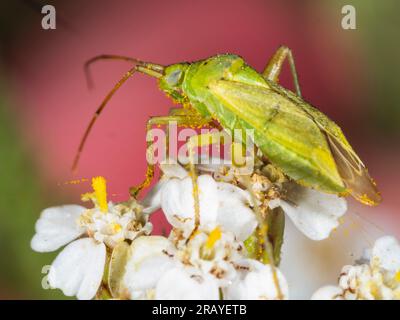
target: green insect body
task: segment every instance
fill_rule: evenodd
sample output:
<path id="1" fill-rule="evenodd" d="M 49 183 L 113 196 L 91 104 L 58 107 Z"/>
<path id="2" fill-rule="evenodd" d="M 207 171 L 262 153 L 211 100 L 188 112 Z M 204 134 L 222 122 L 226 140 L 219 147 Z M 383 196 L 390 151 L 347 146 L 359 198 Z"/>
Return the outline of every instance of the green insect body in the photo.
<path id="1" fill-rule="evenodd" d="M 167 117 L 158 117 L 158 123 L 150 119 L 148 127 L 153 124 L 163 124 L 176 116 L 183 116 L 182 110 L 195 110 L 195 118 L 202 120 L 198 123 L 217 121 L 227 132 L 237 129 L 252 129 L 254 133 L 254 143 L 269 160 L 273 164 L 298 183 L 328 193 L 343 195 L 350 194 L 359 201 L 368 205 L 377 205 L 381 200 L 380 195 L 366 168 L 348 142 L 339 126 L 318 110 L 302 99 L 291 52 L 287 47 L 280 47 L 271 60 L 263 74 L 261 74 L 245 63 L 241 57 L 231 54 L 219 55 L 191 63 L 181 63 L 165 66 L 141 61 L 130 57 L 107 55 L 102 55 L 89 60 L 86 66 L 99 59 L 116 59 L 128 61 L 135 64 L 114 87 L 97 110 L 86 130 L 80 144 L 74 164 L 75 168 L 90 131 L 96 119 L 112 96 L 123 83 L 137 71 L 158 78 L 159 88 L 176 102 L 182 104 L 185 108 L 176 110 Z M 295 83 L 297 94 L 284 88 L 277 83 L 280 69 L 286 57 L 288 57 Z M 154 173 L 154 166 L 149 165 L 145 182 L 130 191 L 135 197 L 141 189 L 149 184 Z"/>
<path id="2" fill-rule="evenodd" d="M 303 185 L 329 193 L 344 195 L 351 194 L 358 200 L 366 204 L 373 205 L 380 202 L 380 197 L 373 182 L 364 166 L 346 139 L 340 128 L 326 116 L 292 92 L 265 78 L 245 63 L 243 59 L 235 55 L 228 54 L 215 56 L 208 59 L 188 64 L 176 64 L 166 67 L 164 76 L 159 79 L 159 87 L 178 102 L 191 104 L 203 117 L 209 117 L 219 122 L 226 130 L 241 129 L 253 129 L 255 143 L 265 156 L 288 176 Z"/>

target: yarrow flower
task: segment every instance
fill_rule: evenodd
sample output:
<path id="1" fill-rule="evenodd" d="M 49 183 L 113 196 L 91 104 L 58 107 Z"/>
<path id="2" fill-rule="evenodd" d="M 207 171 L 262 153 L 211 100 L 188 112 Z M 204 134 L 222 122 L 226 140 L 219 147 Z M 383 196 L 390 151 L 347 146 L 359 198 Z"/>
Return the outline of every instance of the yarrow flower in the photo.
<path id="1" fill-rule="evenodd" d="M 67 205 L 44 210 L 36 224 L 36 233 L 31 242 L 32 249 L 39 252 L 55 251 L 66 245 L 52 264 L 48 277 L 50 287 L 60 289 L 68 296 L 75 296 L 79 299 L 199 299 L 259 299 L 272 300 L 289 298 L 289 286 L 278 266 L 283 238 L 285 214 L 292 220 L 295 226 L 311 240 L 324 240 L 339 224 L 339 219 L 347 211 L 347 204 L 343 198 L 300 186 L 285 176 L 281 171 L 269 164 L 257 162 L 253 170 L 242 172 L 240 168 L 230 165 L 196 165 L 199 202 L 200 224 L 195 234 L 195 203 L 191 173 L 178 163 L 160 165 L 162 176 L 141 202 L 133 198 L 125 202 L 115 203 L 107 201 L 106 183 L 104 178 L 98 177 L 92 179 L 93 192 L 82 195 L 82 200 L 90 200 L 95 205 L 90 209 L 77 205 Z M 378 240 L 368 257 L 368 263 L 344 267 L 338 285 L 321 288 L 314 294 L 313 299 L 399 299 L 400 277 L 400 246 L 394 238 L 387 237 Z M 172 229 L 167 236 L 151 235 L 152 225 L 149 221 L 149 216 L 158 209 L 162 210 Z"/>
<path id="2" fill-rule="evenodd" d="M 335 286 L 331 285 L 320 288 L 313 294 L 312 299 L 317 300 L 400 300 L 400 243 L 393 237 L 389 236 L 385 236 L 378 239 L 375 243 L 371 252 L 367 251 L 359 264 L 344 266 L 339 277 L 338 285 Z"/>
<path id="3" fill-rule="evenodd" d="M 223 234 L 218 227 L 209 233 L 201 231 L 185 246 L 173 232 L 169 239 L 157 236 L 141 237 L 135 240 L 130 247 L 129 260 L 125 268 L 125 273 L 122 280 L 121 289 L 126 297 L 137 299 L 202 299 L 217 300 L 221 298 L 226 299 L 288 299 L 288 286 L 284 277 L 278 269 L 251 259 L 245 259 L 245 248 L 243 243 L 236 241 L 234 235 L 229 232 Z"/>
<path id="4" fill-rule="evenodd" d="M 243 175 L 237 167 L 224 165 L 199 165 L 198 168 L 201 174 L 199 180 L 201 219 L 201 224 L 205 225 L 215 218 L 229 230 L 237 232 L 241 240 L 245 240 L 255 228 L 257 222 L 251 209 L 256 204 L 265 215 L 267 210 L 280 207 L 294 223 L 299 230 L 312 240 L 322 240 L 327 238 L 333 230 L 339 226 L 339 220 L 347 210 L 347 203 L 345 199 L 336 195 L 323 193 L 309 188 L 303 187 L 287 179 L 280 171 L 270 165 L 265 166 L 258 164 L 250 175 Z M 185 224 L 192 229 L 194 221 L 194 209 L 192 191 L 192 185 L 189 173 L 177 164 L 161 165 L 164 176 L 144 201 L 150 211 L 161 207 L 170 223 L 175 227 L 180 227 Z M 210 163 L 221 163 L 221 159 L 215 160 Z"/>
<path id="5" fill-rule="evenodd" d="M 210 175 L 205 174 L 199 176 L 197 180 L 199 192 L 200 225 L 203 230 L 211 230 L 218 226 L 222 227 L 226 231 L 230 231 L 234 233 L 238 240 L 243 241 L 248 238 L 257 226 L 256 218 L 253 212 L 249 206 L 251 199 L 250 194 L 246 191 L 234 185 L 224 182 L 217 181 Z M 161 180 L 144 200 L 145 212 L 151 212 L 161 207 L 169 223 L 174 227 L 184 231 L 184 236 L 188 236 L 194 227 L 194 202 L 192 181 L 187 171 L 176 163 L 172 165 L 161 165 L 164 174 Z"/>
<path id="6" fill-rule="evenodd" d="M 45 209 L 37 222 L 35 227 L 36 233 L 31 242 L 32 249 L 39 252 L 49 252 L 57 250 L 63 246 L 67 245 L 52 264 L 48 276 L 48 280 L 51 287 L 61 289 L 65 295 L 70 296 L 76 295 L 78 299 L 90 299 L 94 297 L 101 284 L 106 260 L 107 248 L 111 249 L 119 243 L 125 240 L 132 240 L 143 234 L 150 234 L 152 227 L 146 215 L 142 214 L 142 207 L 134 201 L 116 204 L 107 201 L 106 185 L 105 178 L 97 177 L 92 180 L 93 193 L 89 193 L 82 196 L 83 200 L 92 200 L 95 206 L 90 209 L 77 205 L 67 205 Z"/>
<path id="7" fill-rule="evenodd" d="M 132 298 L 179 299 L 219 299 L 222 295 L 224 299 L 241 297 L 241 299 L 284 299 L 288 297 L 288 288 L 285 278 L 278 269 L 247 258 L 248 254 L 243 241 L 249 238 L 257 228 L 257 219 L 251 207 L 252 198 L 249 192 L 235 185 L 222 181 L 216 181 L 210 174 L 200 174 L 197 180 L 199 193 L 200 229 L 191 241 L 187 239 L 194 227 L 194 205 L 192 180 L 186 170 L 178 164 L 160 165 L 164 176 L 144 200 L 145 212 L 150 213 L 161 207 L 168 221 L 173 227 L 169 238 L 153 237 L 143 237 L 135 240 L 132 244 L 130 259 L 126 266 L 123 285 L 126 295 Z M 253 282 L 261 281 L 262 285 L 251 291 L 249 284 Z M 145 258 L 136 252 L 146 252 Z"/>

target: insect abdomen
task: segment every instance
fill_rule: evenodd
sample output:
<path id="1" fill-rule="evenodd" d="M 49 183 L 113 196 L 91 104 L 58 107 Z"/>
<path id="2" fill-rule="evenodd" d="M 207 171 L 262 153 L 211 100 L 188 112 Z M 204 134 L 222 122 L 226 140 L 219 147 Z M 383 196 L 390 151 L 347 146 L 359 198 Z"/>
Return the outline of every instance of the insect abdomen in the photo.
<path id="1" fill-rule="evenodd" d="M 325 136 L 311 118 L 300 108 L 290 100 L 267 88 L 229 81 L 219 81 L 210 85 L 210 90 L 213 94 L 213 99 L 209 99 L 209 108 L 215 110 L 223 108 L 225 113 L 230 112 L 235 118 L 240 127 L 254 130 L 255 143 L 272 163 L 280 168 L 290 177 L 302 184 L 330 193 L 342 193 L 346 190 L 337 169 Z M 229 126 L 226 116 L 219 116 L 220 124 Z"/>

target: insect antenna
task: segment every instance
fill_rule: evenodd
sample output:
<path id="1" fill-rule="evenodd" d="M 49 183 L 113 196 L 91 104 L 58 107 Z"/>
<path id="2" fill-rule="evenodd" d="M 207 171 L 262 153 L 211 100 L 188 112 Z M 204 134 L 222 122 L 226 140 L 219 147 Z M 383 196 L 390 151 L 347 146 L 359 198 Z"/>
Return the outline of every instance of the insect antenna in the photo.
<path id="1" fill-rule="evenodd" d="M 144 62 L 132 57 L 116 55 L 105 54 L 101 54 L 92 58 L 85 62 L 84 66 L 84 70 L 87 83 L 89 89 L 93 89 L 93 80 L 92 75 L 90 71 L 90 68 L 92 64 L 100 60 L 120 60 L 134 63 L 135 65 L 138 64 L 144 64 Z"/>
<path id="2" fill-rule="evenodd" d="M 96 61 L 104 59 L 117 59 L 129 61 L 134 62 L 135 66 L 125 73 L 124 75 L 109 92 L 95 112 L 87 127 L 81 140 L 76 154 L 74 160 L 72 167 L 72 171 L 75 173 L 79 162 L 80 156 L 83 150 L 88 137 L 92 129 L 94 124 L 101 113 L 109 101 L 120 87 L 136 72 L 147 74 L 153 77 L 160 78 L 163 74 L 164 67 L 156 64 L 144 62 L 136 59 L 127 57 L 110 55 L 101 55 L 93 58 L 89 60 L 85 63 L 85 71 L 88 71 L 91 64 Z M 90 72 L 86 74 L 88 75 L 90 80 Z"/>

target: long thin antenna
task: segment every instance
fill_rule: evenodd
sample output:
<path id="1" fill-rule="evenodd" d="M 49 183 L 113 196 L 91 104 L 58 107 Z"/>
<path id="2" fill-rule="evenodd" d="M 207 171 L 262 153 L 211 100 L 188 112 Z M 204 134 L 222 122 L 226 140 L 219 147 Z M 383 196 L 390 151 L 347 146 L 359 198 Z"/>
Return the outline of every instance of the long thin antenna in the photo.
<path id="1" fill-rule="evenodd" d="M 139 64 L 143 65 L 145 63 L 143 62 L 134 58 L 126 56 L 114 55 L 107 54 L 103 54 L 94 57 L 88 60 L 84 65 L 84 70 L 87 83 L 89 89 L 93 89 L 93 81 L 92 76 L 90 70 L 90 66 L 94 63 L 100 60 L 120 60 L 124 61 L 131 62 L 137 65 Z"/>
<path id="2" fill-rule="evenodd" d="M 105 107 L 107 103 L 118 89 L 135 73 L 137 66 L 135 66 L 132 68 L 127 72 L 125 74 L 107 95 L 98 108 L 94 114 L 89 124 L 86 129 L 84 134 L 79 145 L 78 150 L 75 157 L 72 168 L 73 172 L 76 172 L 77 167 L 80 157 L 80 156 L 85 145 L 86 141 L 93 126 L 99 116 Z"/>
<path id="3" fill-rule="evenodd" d="M 87 139 L 91 131 L 94 124 L 106 105 L 118 89 L 136 72 L 143 73 L 153 77 L 158 78 L 162 77 L 164 70 L 164 66 L 153 63 L 145 62 L 139 60 L 135 58 L 125 56 L 113 55 L 107 55 L 103 54 L 103 55 L 96 56 L 87 61 L 84 66 L 87 79 L 89 86 L 92 86 L 92 82 L 90 74 L 90 69 L 91 64 L 99 60 L 122 60 L 131 62 L 135 64 L 117 83 L 107 95 L 104 99 L 101 104 L 96 111 L 93 116 L 87 127 L 81 140 L 73 163 L 72 170 L 74 172 L 76 172 L 77 167 L 79 160 Z"/>

